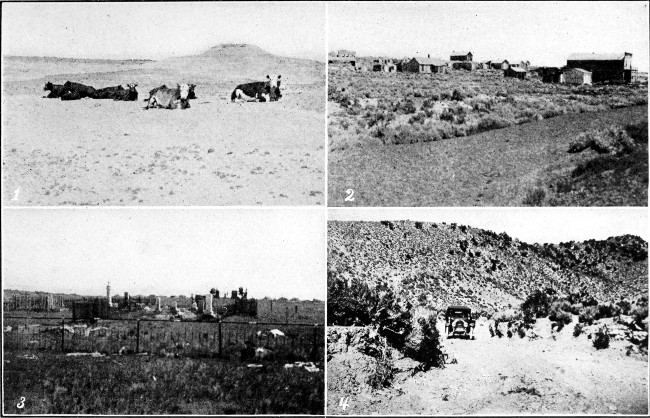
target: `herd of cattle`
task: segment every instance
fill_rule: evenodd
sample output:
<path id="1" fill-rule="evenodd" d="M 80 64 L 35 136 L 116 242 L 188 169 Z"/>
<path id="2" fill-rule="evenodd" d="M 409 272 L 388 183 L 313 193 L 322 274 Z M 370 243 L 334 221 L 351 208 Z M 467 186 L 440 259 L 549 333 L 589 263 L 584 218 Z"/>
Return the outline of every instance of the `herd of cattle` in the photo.
<path id="1" fill-rule="evenodd" d="M 47 82 L 43 90 L 51 92 L 45 98 L 59 98 L 66 101 L 71 100 L 78 100 L 83 98 L 102 99 L 112 99 L 116 101 L 138 101 L 137 84 L 127 84 L 126 88 L 122 85 L 98 89 L 79 83 L 68 81 L 61 85 Z M 165 85 L 152 89 L 149 93 L 145 110 L 153 107 L 171 109 L 185 109 L 190 107 L 189 100 L 197 98 L 195 94 L 195 84 L 181 84 L 172 89 Z M 268 76 L 266 81 L 241 84 L 234 88 L 230 100 L 234 102 L 238 99 L 243 101 L 256 102 L 278 101 L 282 96 L 280 90 L 281 75 L 276 78 Z"/>

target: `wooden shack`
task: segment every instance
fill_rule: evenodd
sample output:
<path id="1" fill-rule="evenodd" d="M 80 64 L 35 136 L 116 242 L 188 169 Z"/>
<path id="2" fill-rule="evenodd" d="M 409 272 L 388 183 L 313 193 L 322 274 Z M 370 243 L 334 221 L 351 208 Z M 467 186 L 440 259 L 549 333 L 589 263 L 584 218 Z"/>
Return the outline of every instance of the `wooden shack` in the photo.
<path id="1" fill-rule="evenodd" d="M 578 68 L 567 68 L 561 75 L 560 79 L 562 83 L 569 84 L 579 84 L 577 85 L 585 84 L 592 85 L 592 73 L 586 70 Z"/>
<path id="2" fill-rule="evenodd" d="M 622 82 L 629 83 L 632 79 L 632 73 L 634 70 L 631 62 L 632 54 L 627 52 L 621 53 L 606 54 L 584 53 L 575 53 L 570 55 L 567 60 L 567 67 L 574 68 L 578 68 L 592 73 L 592 82 Z"/>
<path id="3" fill-rule="evenodd" d="M 450 55 L 450 61 L 473 61 L 473 55 L 471 52 L 457 51 L 453 51 Z"/>
<path id="4" fill-rule="evenodd" d="M 494 69 L 500 70 L 504 70 L 508 69 L 510 65 L 508 60 L 492 60 L 491 63 L 491 68 Z"/>
<path id="5" fill-rule="evenodd" d="M 514 67 L 510 66 L 510 67 L 504 70 L 504 76 L 507 77 L 522 79 L 522 80 L 526 78 L 527 76 L 527 70 L 524 69 L 519 67 Z"/>
<path id="6" fill-rule="evenodd" d="M 540 67 L 537 71 L 539 75 L 544 83 L 559 83 L 561 78 L 562 70 L 557 67 Z"/>
<path id="7" fill-rule="evenodd" d="M 407 63 L 403 67 L 403 71 L 407 72 L 420 73 L 445 73 L 448 68 L 446 61 L 434 58 L 425 57 L 414 57 Z"/>

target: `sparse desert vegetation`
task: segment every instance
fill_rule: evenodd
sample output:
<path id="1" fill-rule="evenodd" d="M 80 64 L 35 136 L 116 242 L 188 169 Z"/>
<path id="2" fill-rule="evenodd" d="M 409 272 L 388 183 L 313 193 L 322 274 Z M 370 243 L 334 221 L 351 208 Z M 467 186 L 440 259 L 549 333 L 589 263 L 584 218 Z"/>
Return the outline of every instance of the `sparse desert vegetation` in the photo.
<path id="1" fill-rule="evenodd" d="M 494 70 L 453 71 L 449 74 L 360 73 L 330 69 L 328 121 L 330 181 L 329 189 L 332 205 L 406 206 L 543 205 L 594 205 L 593 199 L 581 192 L 585 187 L 577 184 L 570 204 L 567 197 L 556 197 L 545 181 L 547 171 L 560 171 L 564 174 L 589 160 L 589 156 L 569 153 L 570 147 L 580 133 L 616 125 L 625 129 L 629 126 L 647 127 L 648 84 L 576 86 L 546 83 L 535 77 L 525 80 L 504 78 L 502 72 Z M 619 187 L 615 179 L 605 178 L 601 188 L 612 192 L 602 194 L 598 205 L 635 205 L 647 198 L 647 192 L 616 195 L 614 191 Z M 347 188 L 355 189 L 355 202 L 343 202 Z M 640 180 L 645 176 L 632 173 L 632 177 Z M 638 159 L 641 152 L 626 157 Z"/>
<path id="2" fill-rule="evenodd" d="M 328 412 L 340 414 L 469 414 L 556 413 L 647 413 L 648 292 L 647 277 L 647 243 L 636 236 L 626 235 L 600 240 L 554 244 L 526 244 L 507 235 L 461 225 L 405 221 L 355 222 L 328 222 L 328 325 L 328 383 Z M 476 319 L 475 340 L 447 338 L 443 311 L 450 305 L 470 306 Z M 599 385 L 604 379 L 612 385 Z"/>
<path id="3" fill-rule="evenodd" d="M 324 372 L 312 373 L 298 368 L 286 369 L 280 364 L 269 364 L 262 368 L 248 368 L 245 364 L 214 359 L 166 358 L 136 356 L 72 357 L 54 353 L 10 351 L 4 353 L 4 414 L 10 414 L 195 414 L 323 414 Z M 25 397 L 23 410 L 15 407 Z"/>

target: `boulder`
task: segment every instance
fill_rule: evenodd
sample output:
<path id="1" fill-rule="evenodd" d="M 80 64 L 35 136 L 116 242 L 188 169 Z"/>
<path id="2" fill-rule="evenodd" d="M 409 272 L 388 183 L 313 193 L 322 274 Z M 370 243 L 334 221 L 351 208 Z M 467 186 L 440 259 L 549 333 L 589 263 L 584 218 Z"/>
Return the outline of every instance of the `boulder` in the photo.
<path id="1" fill-rule="evenodd" d="M 627 315 L 620 315 L 617 320 L 617 323 L 624 325 L 630 328 L 632 328 L 635 322 L 635 321 L 634 317 Z"/>

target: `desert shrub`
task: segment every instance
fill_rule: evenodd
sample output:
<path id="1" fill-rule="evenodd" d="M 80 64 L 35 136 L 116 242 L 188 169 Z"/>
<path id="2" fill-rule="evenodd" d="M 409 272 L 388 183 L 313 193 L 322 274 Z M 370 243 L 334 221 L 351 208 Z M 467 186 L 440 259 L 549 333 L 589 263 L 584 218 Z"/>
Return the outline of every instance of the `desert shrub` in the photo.
<path id="1" fill-rule="evenodd" d="M 543 202 L 546 197 L 546 193 L 544 188 L 536 188 L 528 190 L 526 195 L 522 202 L 523 205 L 530 206 L 541 206 Z"/>
<path id="2" fill-rule="evenodd" d="M 593 324 L 597 311 L 597 308 L 593 306 L 588 306 L 583 309 L 579 315 L 579 322 L 589 325 Z"/>
<path id="3" fill-rule="evenodd" d="M 572 322 L 572 318 L 571 314 L 560 309 L 554 306 L 549 313 L 549 319 L 553 321 L 558 322 L 558 324 L 566 325 Z M 561 329 L 559 327 L 558 331 Z"/>
<path id="4" fill-rule="evenodd" d="M 631 304 L 629 301 L 621 299 L 622 300 L 617 301 L 616 304 L 620 309 L 621 314 L 625 315 L 629 314 L 632 308 Z"/>
<path id="5" fill-rule="evenodd" d="M 614 317 L 620 315 L 620 309 L 618 306 L 609 304 L 602 304 L 597 306 L 597 309 L 595 314 L 594 319 L 609 318 Z"/>
<path id="6" fill-rule="evenodd" d="M 417 110 L 412 100 L 406 100 L 406 101 L 398 103 L 397 107 L 394 111 L 400 112 L 404 114 L 412 114 L 416 112 Z"/>
<path id="7" fill-rule="evenodd" d="M 375 369 L 367 378 L 367 384 L 374 389 L 380 389 L 390 386 L 395 376 L 395 370 L 393 361 L 390 352 L 386 350 L 377 357 L 375 359 Z"/>
<path id="8" fill-rule="evenodd" d="M 419 347 L 412 357 L 416 360 L 422 363 L 421 367 L 423 371 L 426 371 L 433 367 L 440 368 L 444 368 L 445 363 L 444 354 L 440 342 L 440 336 L 436 324 L 436 314 L 432 314 L 427 318 L 419 318 L 418 321 L 423 337 Z"/>
<path id="9" fill-rule="evenodd" d="M 496 323 L 501 322 L 508 322 L 508 323 L 520 320 L 522 319 L 522 314 L 520 311 L 516 311 L 511 309 L 507 310 L 501 311 L 495 313 L 492 318 Z"/>
<path id="10" fill-rule="evenodd" d="M 646 306 L 641 306 L 636 308 L 630 312 L 631 314 L 634 318 L 636 323 L 640 325 L 642 324 L 642 321 L 648 317 L 648 307 Z"/>
<path id="11" fill-rule="evenodd" d="M 453 122 L 455 117 L 454 113 L 448 108 L 446 108 L 440 115 L 440 120 L 451 122 Z"/>
<path id="12" fill-rule="evenodd" d="M 578 337 L 582 332 L 584 325 L 580 323 L 576 323 L 574 327 L 573 334 L 574 337 Z"/>
<path id="13" fill-rule="evenodd" d="M 459 89 L 454 89 L 451 95 L 451 100 L 458 101 L 462 101 L 465 97 L 463 90 Z"/>
<path id="14" fill-rule="evenodd" d="M 426 117 L 425 113 L 421 112 L 418 112 L 418 113 L 410 117 L 409 121 L 408 122 L 409 124 L 420 123 L 418 124 L 423 124 L 426 118 Z"/>
<path id="15" fill-rule="evenodd" d="M 593 342 L 593 346 L 597 349 L 605 349 L 609 347 L 610 339 L 606 325 L 604 327 L 598 330 L 594 335 Z"/>
<path id="16" fill-rule="evenodd" d="M 552 301 L 548 291 L 543 291 L 538 289 L 528 296 L 522 304 L 521 306 L 521 310 L 524 315 L 524 318 L 540 318 L 548 316 Z"/>
<path id="17" fill-rule="evenodd" d="M 328 309 L 327 316 L 329 325 L 339 325 L 346 326 L 359 325 L 359 326 L 372 324 L 372 312 L 379 301 L 377 294 L 364 283 L 358 280 L 352 280 L 349 285 L 347 281 L 330 270 L 328 273 Z"/>
<path id="18" fill-rule="evenodd" d="M 511 123 L 504 119 L 495 115 L 489 114 L 479 119 L 479 120 L 475 128 L 476 133 L 497 129 L 505 128 L 511 125 Z"/>
<path id="19" fill-rule="evenodd" d="M 520 326 L 517 330 L 518 335 L 520 338 L 524 338 L 526 335 L 526 331 L 524 327 L 522 326 Z"/>
<path id="20" fill-rule="evenodd" d="M 588 148 L 590 148 L 601 154 L 623 154 L 631 152 L 635 147 L 635 142 L 622 127 L 616 125 L 612 125 L 604 129 L 597 129 L 581 133 L 570 145 L 569 152 L 574 153 L 580 152 Z"/>

